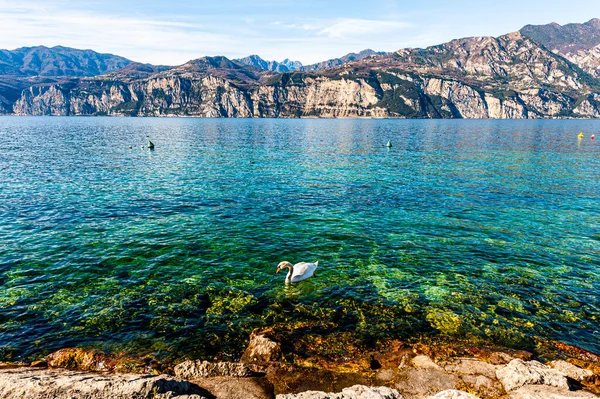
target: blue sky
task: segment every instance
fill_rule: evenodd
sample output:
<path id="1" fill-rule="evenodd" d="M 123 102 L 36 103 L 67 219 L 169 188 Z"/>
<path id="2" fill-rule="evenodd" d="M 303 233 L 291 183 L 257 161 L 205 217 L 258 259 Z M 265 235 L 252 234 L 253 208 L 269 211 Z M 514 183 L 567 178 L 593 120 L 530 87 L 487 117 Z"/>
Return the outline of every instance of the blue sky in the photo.
<path id="1" fill-rule="evenodd" d="M 384 51 L 392 51 L 407 47 L 424 47 L 466 36 L 499 35 L 520 29 L 525 24 L 585 22 L 600 15 L 600 1 L 528 0 L 479 1 L 463 0 L 448 1 L 434 0 L 409 1 L 387 0 L 340 1 L 290 0 L 244 1 L 222 0 L 204 1 L 178 0 L 170 1 L 136 0 L 80 1 L 0 0 L 0 48 L 9 49 L 25 46 L 44 45 L 48 46 L 61 45 L 118 54 L 136 61 L 158 64 L 176 65 L 206 55 L 224 55 L 233 59 L 255 53 L 268 60 L 294 59 L 308 64 L 368 48 Z"/>

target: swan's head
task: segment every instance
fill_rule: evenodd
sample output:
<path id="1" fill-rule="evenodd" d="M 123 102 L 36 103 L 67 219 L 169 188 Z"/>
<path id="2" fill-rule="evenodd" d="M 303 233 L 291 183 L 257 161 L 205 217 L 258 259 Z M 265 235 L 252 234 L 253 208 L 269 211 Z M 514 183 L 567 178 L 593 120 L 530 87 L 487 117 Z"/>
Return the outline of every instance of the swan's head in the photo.
<path id="1" fill-rule="evenodd" d="M 277 273 L 282 270 L 286 268 L 287 268 L 291 269 L 293 266 L 290 262 L 284 261 L 282 263 L 281 261 L 277 267 L 277 269 L 276 273 Z"/>

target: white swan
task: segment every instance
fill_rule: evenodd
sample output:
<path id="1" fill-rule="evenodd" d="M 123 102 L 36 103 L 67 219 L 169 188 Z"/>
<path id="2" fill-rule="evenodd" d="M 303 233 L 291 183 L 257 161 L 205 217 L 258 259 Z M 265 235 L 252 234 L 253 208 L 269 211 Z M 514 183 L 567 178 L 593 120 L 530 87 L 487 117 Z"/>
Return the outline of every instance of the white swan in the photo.
<path id="1" fill-rule="evenodd" d="M 318 261 L 314 263 L 302 262 L 293 265 L 289 262 L 283 260 L 277 267 L 276 273 L 286 268 L 290 269 L 289 270 L 285 280 L 285 284 L 295 283 L 309 278 L 313 276 L 314 272 L 318 265 Z"/>

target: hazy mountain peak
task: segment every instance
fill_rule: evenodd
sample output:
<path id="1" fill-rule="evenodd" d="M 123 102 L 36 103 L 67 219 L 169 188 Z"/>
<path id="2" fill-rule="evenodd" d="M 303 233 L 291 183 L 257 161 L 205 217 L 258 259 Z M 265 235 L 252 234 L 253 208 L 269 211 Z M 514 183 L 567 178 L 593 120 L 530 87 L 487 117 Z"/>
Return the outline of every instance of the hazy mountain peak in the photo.
<path id="1" fill-rule="evenodd" d="M 89 50 L 82 50 L 61 46 L 50 47 L 42 46 L 23 47 L 12 50 L 0 50 L 0 74 L 9 74 L 19 76 L 94 76 L 120 69 L 132 62 L 128 59 L 111 54 L 104 54 Z"/>
<path id="2" fill-rule="evenodd" d="M 233 60 L 235 61 L 248 66 L 252 66 L 263 70 L 277 72 L 287 72 L 295 70 L 300 70 L 303 64 L 298 61 L 292 61 L 287 58 L 281 62 L 273 61 L 268 61 L 263 59 L 257 55 L 252 55 L 239 59 Z"/>
<path id="3" fill-rule="evenodd" d="M 582 50 L 588 50 L 600 44 L 600 19 L 595 18 L 585 23 L 575 23 L 567 24 L 562 26 L 556 23 L 544 25 L 527 25 L 520 30 L 522 34 L 531 38 L 537 42 L 554 51 L 564 54 L 573 53 Z"/>

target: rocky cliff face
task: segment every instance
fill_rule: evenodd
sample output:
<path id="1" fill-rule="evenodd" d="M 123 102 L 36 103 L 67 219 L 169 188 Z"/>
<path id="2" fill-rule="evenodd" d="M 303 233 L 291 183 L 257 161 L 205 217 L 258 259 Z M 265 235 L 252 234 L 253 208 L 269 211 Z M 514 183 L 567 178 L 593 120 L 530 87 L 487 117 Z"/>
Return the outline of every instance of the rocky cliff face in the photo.
<path id="1" fill-rule="evenodd" d="M 600 117 L 600 81 L 565 58 L 549 50 L 517 32 L 497 38 L 485 37 L 462 39 L 424 49 L 401 50 L 394 54 L 367 58 L 316 73 L 298 72 L 277 73 L 264 72 L 218 57 L 199 59 L 169 70 L 138 68 L 102 76 L 33 86 L 26 89 L 11 108 L 16 115 L 121 115 L 146 116 L 255 117 L 399 117 L 424 118 L 523 118 Z"/>
<path id="2" fill-rule="evenodd" d="M 568 53 L 564 55 L 565 58 L 582 68 L 583 70 L 596 78 L 600 78 L 600 44 L 590 49 L 584 50 L 580 50 Z"/>

